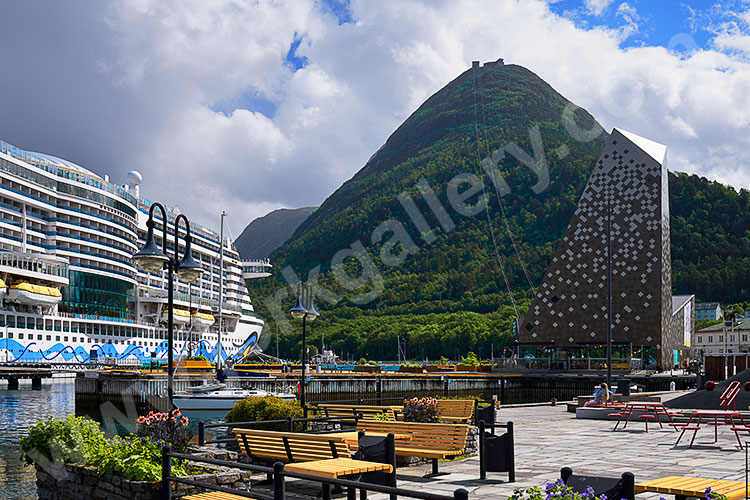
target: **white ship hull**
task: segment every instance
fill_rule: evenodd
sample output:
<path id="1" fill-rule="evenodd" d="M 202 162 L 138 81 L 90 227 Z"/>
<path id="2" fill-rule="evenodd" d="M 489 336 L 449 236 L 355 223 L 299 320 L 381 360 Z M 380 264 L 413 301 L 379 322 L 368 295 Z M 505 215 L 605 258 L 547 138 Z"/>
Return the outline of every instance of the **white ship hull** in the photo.
<path id="1" fill-rule="evenodd" d="M 24 314 L 0 310 L 0 318 L 4 319 L 4 324 L 0 325 L 0 362 L 65 363 L 86 363 L 94 361 L 101 362 L 107 359 L 130 364 L 134 362 L 145 363 L 153 359 L 162 360 L 167 359 L 168 347 L 167 328 L 132 321 L 101 318 L 84 315 Z M 215 363 L 219 352 L 215 338 L 215 332 L 192 330 L 186 327 L 175 328 L 173 354 L 175 359 L 200 354 Z M 238 322 L 235 330 L 222 334 L 222 360 L 237 353 L 245 342 L 256 343 L 262 329 L 262 321 L 251 324 Z"/>
<path id="2" fill-rule="evenodd" d="M 292 400 L 296 399 L 296 395 L 285 393 L 269 393 L 265 391 L 257 390 L 239 390 L 221 390 L 206 394 L 184 394 L 180 393 L 176 394 L 173 399 L 174 403 L 182 412 L 216 410 L 229 410 L 239 401 L 247 397 L 262 397 L 270 395 L 276 396 L 288 400 Z"/>

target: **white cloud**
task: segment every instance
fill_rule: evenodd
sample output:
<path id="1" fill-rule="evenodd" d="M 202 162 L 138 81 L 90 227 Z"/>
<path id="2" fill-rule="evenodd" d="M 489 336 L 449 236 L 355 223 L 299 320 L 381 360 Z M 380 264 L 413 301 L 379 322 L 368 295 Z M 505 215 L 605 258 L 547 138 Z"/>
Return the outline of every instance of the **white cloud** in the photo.
<path id="1" fill-rule="evenodd" d="M 219 211 L 229 210 L 236 234 L 252 218 L 282 206 L 293 207 L 316 205 L 362 167 L 393 130 L 428 97 L 470 66 L 472 60 L 490 61 L 504 56 L 506 63 L 527 66 L 572 101 L 587 108 L 609 130 L 615 125 L 668 145 L 671 168 L 697 173 L 750 188 L 750 174 L 742 163 L 750 144 L 750 65 L 746 62 L 744 30 L 717 30 L 711 48 L 680 55 L 659 47 L 619 47 L 622 40 L 639 27 L 638 13 L 627 3 L 620 3 L 615 14 L 625 23 L 621 28 L 583 28 L 553 13 L 543 0 L 352 1 L 352 23 L 340 24 L 312 0 L 265 3 L 230 1 L 114 0 L 95 9 L 56 6 L 54 2 L 41 14 L 54 21 L 51 28 L 28 31 L 39 11 L 13 4 L 7 16 L 17 20 L 0 31 L 0 54 L 8 71 L 0 81 L 0 91 L 9 98 L 0 117 L 0 138 L 75 161 L 116 181 L 134 167 L 144 173 L 143 193 L 149 198 L 180 206 L 194 221 L 215 227 Z M 308 59 L 305 67 L 295 71 L 284 59 L 294 39 L 303 37 L 295 55 Z M 218 109 L 220 103 L 242 103 L 254 110 L 273 109 L 268 115 L 244 109 Z M 612 2 L 589 0 L 586 5 L 596 15 L 603 14 Z"/>
<path id="2" fill-rule="evenodd" d="M 613 2 L 613 0 L 583 0 L 588 13 L 595 16 L 601 16 L 604 12 Z"/>

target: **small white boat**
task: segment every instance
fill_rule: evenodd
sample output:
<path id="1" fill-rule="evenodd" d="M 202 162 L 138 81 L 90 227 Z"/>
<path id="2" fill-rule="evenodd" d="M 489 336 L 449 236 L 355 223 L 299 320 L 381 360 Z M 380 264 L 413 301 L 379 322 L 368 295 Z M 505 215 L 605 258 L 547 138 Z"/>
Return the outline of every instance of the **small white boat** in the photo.
<path id="1" fill-rule="evenodd" d="M 187 324 L 190 320 L 190 312 L 185 310 L 179 309 L 173 309 L 173 320 L 174 324 L 178 325 L 182 325 Z M 165 310 L 162 314 L 162 321 L 167 324 L 168 318 L 169 311 Z"/>
<path id="2" fill-rule="evenodd" d="M 204 329 L 214 324 L 216 318 L 211 314 L 196 312 L 191 315 L 194 321 L 194 325 L 199 328 Z"/>
<path id="3" fill-rule="evenodd" d="M 239 401 L 248 397 L 257 397 L 274 396 L 286 400 L 296 400 L 296 395 L 289 393 L 280 393 L 268 392 L 256 389 L 228 389 L 224 388 L 224 384 L 213 384 L 220 388 L 212 389 L 208 388 L 211 384 L 205 384 L 202 386 L 198 386 L 191 388 L 187 392 L 176 393 L 173 398 L 173 402 L 182 412 L 189 411 L 222 410 L 229 410 Z"/>
<path id="4" fill-rule="evenodd" d="M 21 282 L 10 286 L 8 293 L 8 299 L 19 303 L 27 305 L 44 306 L 49 307 L 58 304 L 62 298 L 62 294 L 58 288 L 33 284 L 26 282 Z"/>

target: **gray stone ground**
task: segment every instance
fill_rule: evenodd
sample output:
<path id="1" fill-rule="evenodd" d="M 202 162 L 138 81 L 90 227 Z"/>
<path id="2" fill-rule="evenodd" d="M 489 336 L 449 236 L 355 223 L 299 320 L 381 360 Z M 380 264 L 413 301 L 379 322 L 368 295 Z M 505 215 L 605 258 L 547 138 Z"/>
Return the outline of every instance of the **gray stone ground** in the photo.
<path id="1" fill-rule="evenodd" d="M 637 482 L 674 475 L 736 480 L 744 480 L 745 453 L 739 449 L 734 433 L 727 427 L 718 427 L 718 443 L 713 443 L 713 428 L 706 427 L 699 431 L 692 449 L 688 449 L 689 435 L 687 431 L 679 446 L 673 446 L 679 433 L 667 426 L 662 430 L 656 425 L 649 425 L 649 433 L 644 433 L 644 424 L 640 421 L 630 423 L 625 431 L 612 431 L 615 422 L 603 420 L 582 420 L 567 412 L 564 405 L 515 408 L 503 408 L 498 413 L 498 421 L 513 421 L 515 425 L 515 445 L 516 483 L 508 483 L 506 473 L 488 473 L 487 481 L 479 481 L 479 458 L 475 457 L 440 463 L 440 470 L 450 474 L 431 479 L 421 478 L 431 469 L 429 464 L 398 468 L 398 487 L 450 495 L 455 488 L 468 489 L 470 499 L 505 499 L 518 487 L 540 486 L 559 477 L 560 467 L 569 466 L 577 473 L 617 476 L 626 471 L 632 472 Z M 308 495 L 317 493 L 310 485 L 292 481 L 288 483 L 288 493 Z M 639 494 L 638 500 L 658 500 L 660 494 Z M 369 498 L 376 500 L 386 499 L 386 495 L 370 494 Z"/>

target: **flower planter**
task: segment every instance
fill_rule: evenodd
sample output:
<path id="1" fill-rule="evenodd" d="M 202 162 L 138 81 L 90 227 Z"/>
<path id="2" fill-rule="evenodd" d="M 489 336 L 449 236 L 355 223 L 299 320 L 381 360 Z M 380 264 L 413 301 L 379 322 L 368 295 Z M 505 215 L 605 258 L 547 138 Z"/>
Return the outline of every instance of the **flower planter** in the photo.
<path id="1" fill-rule="evenodd" d="M 479 366 L 481 365 L 457 365 L 456 367 L 456 371 L 461 372 L 478 372 L 479 370 Z"/>
<path id="2" fill-rule="evenodd" d="M 380 373 L 381 369 L 381 367 L 379 366 L 365 365 L 356 365 L 354 368 L 354 372 L 365 373 Z"/>
<path id="3" fill-rule="evenodd" d="M 184 372 L 192 373 L 213 372 L 215 369 L 214 365 L 207 361 L 203 360 L 181 360 L 177 366 L 177 371 Z"/>
<path id="4" fill-rule="evenodd" d="M 161 481 L 136 481 L 101 473 L 97 468 L 73 464 L 58 463 L 42 467 L 35 465 L 36 473 L 37 494 L 39 500 L 86 500 L 94 498 L 105 498 L 109 500 L 160 500 Z M 226 469 L 211 473 L 200 474 L 186 477 L 192 480 L 208 484 L 217 484 L 235 489 L 249 491 L 250 487 L 249 476 L 234 469 Z M 206 490 L 180 484 L 173 484 L 172 498 L 177 499 L 189 494 L 202 492 Z"/>
<path id="5" fill-rule="evenodd" d="M 424 369 L 421 367 L 410 367 L 400 366 L 399 369 L 399 373 L 423 373 Z"/>
<path id="6" fill-rule="evenodd" d="M 429 365 L 425 367 L 426 371 L 431 373 L 438 372 L 455 372 L 457 368 L 453 365 Z"/>

